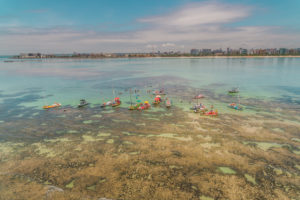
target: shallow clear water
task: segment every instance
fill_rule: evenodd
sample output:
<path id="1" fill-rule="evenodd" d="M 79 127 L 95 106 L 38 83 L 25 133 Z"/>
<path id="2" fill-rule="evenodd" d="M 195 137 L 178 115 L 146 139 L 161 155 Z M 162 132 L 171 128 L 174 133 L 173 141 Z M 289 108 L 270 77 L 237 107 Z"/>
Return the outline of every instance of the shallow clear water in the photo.
<path id="1" fill-rule="evenodd" d="M 97 198 L 104 197 L 118 199 L 150 199 L 154 196 L 158 199 L 176 199 L 223 198 L 227 199 L 258 198 L 271 199 L 275 196 L 279 198 L 295 198 L 299 196 L 300 108 L 300 58 L 200 58 L 152 58 L 130 59 L 67 60 L 60 59 L 38 60 L 13 60 L 0 56 L 0 192 L 10 198 L 16 197 L 13 191 L 20 191 L 18 198 L 22 199 L 30 198 L 39 190 L 37 199 L 42 197 L 71 199 L 79 196 Z M 168 109 L 161 105 L 142 112 L 127 110 L 130 103 L 129 89 L 133 90 L 132 101 L 134 105 L 137 100 L 153 102 L 154 96 L 146 91 L 164 88 L 172 102 L 172 108 Z M 208 107 L 213 104 L 220 113 L 217 118 L 201 116 L 188 110 L 196 101 L 191 98 L 200 93 L 204 94 L 206 98 L 199 100 Z M 228 95 L 227 91 L 234 87 L 240 87 L 239 100 L 244 107 L 243 112 L 228 108 L 228 103 L 238 102 L 238 95 Z M 100 108 L 100 104 L 113 98 L 118 95 L 123 102 L 119 108 Z M 62 108 L 45 111 L 41 106 L 61 102 Z M 82 109 L 76 108 L 82 97 L 92 104 Z M 63 189 L 63 193 L 48 187 L 50 185 Z M 236 192 L 232 187 L 243 189 L 243 193 Z M 31 192 L 21 191 L 25 184 Z M 146 180 L 147 184 L 140 188 Z M 14 62 L 3 62 L 9 60 Z M 217 190 L 222 192 L 211 192 Z"/>

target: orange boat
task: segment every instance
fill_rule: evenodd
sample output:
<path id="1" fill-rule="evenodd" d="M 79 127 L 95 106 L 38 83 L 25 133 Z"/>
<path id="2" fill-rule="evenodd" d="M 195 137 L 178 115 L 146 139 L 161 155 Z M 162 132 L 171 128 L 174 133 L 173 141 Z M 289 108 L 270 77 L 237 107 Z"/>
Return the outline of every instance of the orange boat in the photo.
<path id="1" fill-rule="evenodd" d="M 43 109 L 47 109 L 59 107 L 62 105 L 59 103 L 53 103 L 55 104 L 43 106 Z"/>
<path id="2" fill-rule="evenodd" d="M 205 116 L 217 116 L 218 115 L 218 111 L 217 110 L 215 111 L 209 111 L 204 113 Z"/>
<path id="3" fill-rule="evenodd" d="M 112 107 L 115 107 L 120 105 L 121 103 L 119 96 L 118 98 L 117 96 L 114 100 L 113 104 L 112 102 Z"/>

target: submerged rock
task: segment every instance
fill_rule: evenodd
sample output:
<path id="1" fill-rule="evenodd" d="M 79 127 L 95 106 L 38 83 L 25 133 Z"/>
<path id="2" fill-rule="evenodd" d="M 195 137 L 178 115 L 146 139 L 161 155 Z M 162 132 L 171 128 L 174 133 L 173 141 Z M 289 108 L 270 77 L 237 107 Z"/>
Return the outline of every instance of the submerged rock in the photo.
<path id="1" fill-rule="evenodd" d="M 46 197 L 50 197 L 53 193 L 60 192 L 64 192 L 64 190 L 58 187 L 54 186 L 48 186 L 48 189 L 46 193 Z"/>

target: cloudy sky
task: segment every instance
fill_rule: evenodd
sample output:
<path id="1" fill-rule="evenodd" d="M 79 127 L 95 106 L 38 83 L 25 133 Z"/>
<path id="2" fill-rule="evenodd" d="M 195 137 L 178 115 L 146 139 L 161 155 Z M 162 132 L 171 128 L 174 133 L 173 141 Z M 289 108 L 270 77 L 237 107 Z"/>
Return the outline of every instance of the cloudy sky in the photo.
<path id="1" fill-rule="evenodd" d="M 84 52 L 132 52 L 167 51 L 171 50 L 188 51 L 192 48 L 256 48 L 277 47 L 300 48 L 300 0 L 294 0 L 212 0 L 208 1 L 196 0 L 88 0 L 81 1 L 77 0 L 0 0 L 0 54 L 16 54 L 24 52 L 61 53 Z"/>

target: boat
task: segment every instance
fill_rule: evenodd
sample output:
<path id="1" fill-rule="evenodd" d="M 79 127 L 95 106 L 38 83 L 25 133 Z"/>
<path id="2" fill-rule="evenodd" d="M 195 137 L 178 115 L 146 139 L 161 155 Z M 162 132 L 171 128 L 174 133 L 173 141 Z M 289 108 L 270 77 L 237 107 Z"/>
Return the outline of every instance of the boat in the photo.
<path id="1" fill-rule="evenodd" d="M 79 103 L 78 107 L 83 107 L 88 105 L 90 103 L 86 102 L 86 100 L 85 99 L 81 99 L 80 101 L 80 105 Z"/>
<path id="2" fill-rule="evenodd" d="M 121 102 L 119 97 L 115 97 L 114 101 L 111 105 L 112 107 L 116 107 L 122 104 L 121 103 Z"/>
<path id="3" fill-rule="evenodd" d="M 204 95 L 201 94 L 194 96 L 193 100 L 194 99 L 199 99 L 204 98 Z"/>
<path id="4" fill-rule="evenodd" d="M 166 92 L 165 94 L 163 87 L 162 89 L 153 91 L 153 95 L 166 95 Z"/>
<path id="5" fill-rule="evenodd" d="M 213 110 L 214 106 L 212 104 L 211 106 L 211 110 L 209 111 L 203 112 L 203 115 L 208 116 L 217 116 L 218 115 L 218 111 L 217 110 Z"/>
<path id="6" fill-rule="evenodd" d="M 238 104 L 236 103 L 232 103 L 228 105 L 230 108 L 237 110 L 242 110 L 243 108 L 240 104 L 240 97 L 238 94 Z"/>
<path id="7" fill-rule="evenodd" d="M 230 93 L 232 94 L 235 93 L 239 93 L 239 88 L 233 88 L 227 92 Z"/>
<path id="8" fill-rule="evenodd" d="M 101 106 L 102 108 L 107 106 L 111 106 L 112 105 L 112 101 L 107 101 L 109 102 L 104 102 Z"/>
<path id="9" fill-rule="evenodd" d="M 200 104 L 196 104 L 192 107 L 189 109 L 192 110 L 196 113 L 201 112 L 206 112 L 207 110 L 207 109 L 201 102 Z"/>
<path id="10" fill-rule="evenodd" d="M 203 114 L 206 116 L 217 116 L 218 115 L 218 111 L 216 110 L 214 111 L 208 111 Z"/>
<path id="11" fill-rule="evenodd" d="M 160 95 L 157 95 L 154 100 L 153 104 L 156 105 L 160 104 L 160 103 L 162 100 Z"/>
<path id="12" fill-rule="evenodd" d="M 135 110 L 138 108 L 135 106 L 133 106 L 132 99 L 132 94 L 131 96 L 132 92 L 131 87 L 130 89 L 130 104 L 131 104 L 129 108 L 127 109 L 131 110 Z"/>
<path id="13" fill-rule="evenodd" d="M 167 98 L 165 102 L 166 107 L 169 108 L 171 107 L 171 101 Z"/>
<path id="14" fill-rule="evenodd" d="M 128 110 L 136 110 L 137 108 L 138 107 L 132 105 L 130 106 L 129 106 Z"/>
<path id="15" fill-rule="evenodd" d="M 55 101 L 55 103 L 51 105 L 47 105 L 43 106 L 43 109 L 47 109 L 59 107 L 62 105 L 60 103 L 56 103 Z"/>
<path id="16" fill-rule="evenodd" d="M 228 105 L 230 108 L 237 110 L 241 110 L 244 108 L 241 106 L 236 104 L 236 103 L 232 103 Z"/>
<path id="17" fill-rule="evenodd" d="M 139 110 L 146 110 L 150 108 L 151 106 L 148 101 L 145 101 L 144 104 L 142 103 L 139 104 L 137 108 Z"/>

